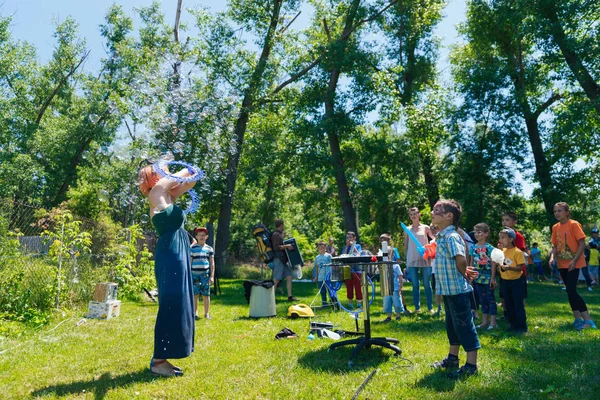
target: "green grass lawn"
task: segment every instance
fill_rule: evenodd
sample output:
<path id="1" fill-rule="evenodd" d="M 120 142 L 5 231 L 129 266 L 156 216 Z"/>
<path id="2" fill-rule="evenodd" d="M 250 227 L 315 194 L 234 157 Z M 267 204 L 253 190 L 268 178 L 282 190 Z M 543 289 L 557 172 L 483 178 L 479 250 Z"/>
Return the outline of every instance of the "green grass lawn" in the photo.
<path id="1" fill-rule="evenodd" d="M 309 319 L 290 320 L 286 318 L 288 303 L 278 294 L 277 318 L 250 319 L 240 280 L 223 280 L 222 295 L 213 297 L 210 321 L 202 319 L 196 325 L 196 348 L 192 356 L 175 363 L 185 370 L 184 378 L 153 378 L 147 370 L 152 353 L 153 329 L 157 308 L 155 304 L 123 303 L 120 317 L 109 321 L 90 320 L 76 327 L 84 312 L 59 319 L 40 332 L 0 342 L 0 398 L 141 399 L 350 399 L 373 370 L 377 371 L 359 395 L 358 399 L 415 399 L 428 398 L 461 399 L 600 398 L 600 330 L 575 332 L 565 292 L 555 283 L 530 283 L 527 313 L 530 332 L 525 336 L 510 336 L 503 333 L 504 323 L 498 331 L 479 335 L 483 347 L 480 352 L 478 376 L 459 382 L 449 381 L 443 373 L 431 370 L 429 364 L 444 357 L 448 349 L 443 320 L 428 315 L 403 317 L 400 322 L 382 323 L 381 298 L 377 296 L 372 307 L 372 335 L 399 338 L 404 359 L 393 357 L 390 350 L 375 347 L 362 350 L 352 366 L 347 364 L 353 347 L 344 347 L 328 352 L 331 339 L 307 340 Z M 339 329 L 354 330 L 354 319 L 342 312 L 317 311 L 317 321 L 332 321 Z M 316 286 L 306 283 L 294 283 L 294 294 L 308 305 L 316 293 Z M 590 293 L 579 287 L 592 313 L 600 323 L 600 290 Z M 284 326 L 300 334 L 298 339 L 275 341 L 274 336 Z M 405 287 L 406 302 L 412 306 L 409 287 Z M 461 349 L 461 364 L 465 358 Z"/>

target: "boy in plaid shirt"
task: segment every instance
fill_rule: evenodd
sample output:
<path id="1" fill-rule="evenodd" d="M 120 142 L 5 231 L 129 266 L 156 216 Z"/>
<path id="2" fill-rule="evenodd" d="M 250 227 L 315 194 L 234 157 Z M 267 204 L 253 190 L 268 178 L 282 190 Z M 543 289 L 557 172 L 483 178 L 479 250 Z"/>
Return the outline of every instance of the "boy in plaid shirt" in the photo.
<path id="1" fill-rule="evenodd" d="M 440 230 L 436 237 L 436 283 L 438 293 L 442 295 L 446 312 L 446 330 L 450 346 L 448 357 L 431 365 L 435 368 L 455 368 L 459 366 L 459 360 L 458 355 L 461 344 L 467 354 L 467 360 L 463 366 L 449 374 L 450 378 L 456 379 L 473 375 L 477 373 L 477 354 L 480 344 L 470 307 L 470 293 L 473 289 L 468 282 L 478 276 L 477 271 L 467 265 L 464 241 L 456 231 L 457 224 L 462 214 L 462 206 L 454 200 L 439 200 L 431 211 L 432 223 L 438 226 Z"/>

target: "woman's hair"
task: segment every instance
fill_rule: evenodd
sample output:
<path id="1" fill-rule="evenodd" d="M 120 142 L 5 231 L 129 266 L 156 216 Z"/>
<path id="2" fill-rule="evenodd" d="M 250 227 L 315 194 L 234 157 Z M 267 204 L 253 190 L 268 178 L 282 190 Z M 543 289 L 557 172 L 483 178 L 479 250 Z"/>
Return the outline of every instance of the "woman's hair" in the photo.
<path id="1" fill-rule="evenodd" d="M 419 209 L 417 207 L 413 207 L 409 209 L 409 214 L 414 211 L 417 211 L 415 212 L 419 213 L 419 215 L 421 214 Z"/>
<path id="2" fill-rule="evenodd" d="M 140 190 L 144 196 L 148 196 L 150 191 L 156 184 L 160 180 L 160 176 L 155 172 L 152 165 L 148 165 L 139 170 L 138 177 L 138 181 Z"/>
<path id="3" fill-rule="evenodd" d="M 569 217 L 570 215 L 570 209 L 568 203 L 564 202 L 558 202 L 553 206 L 556 207 L 556 206 L 564 208 L 567 213 L 568 211 Z"/>

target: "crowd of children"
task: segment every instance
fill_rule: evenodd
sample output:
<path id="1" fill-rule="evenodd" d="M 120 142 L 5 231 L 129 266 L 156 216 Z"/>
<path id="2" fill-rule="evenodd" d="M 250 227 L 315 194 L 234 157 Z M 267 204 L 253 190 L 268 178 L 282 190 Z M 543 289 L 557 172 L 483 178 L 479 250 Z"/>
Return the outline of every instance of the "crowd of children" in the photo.
<path id="1" fill-rule="evenodd" d="M 408 273 L 412 286 L 415 313 L 420 312 L 419 270 L 425 289 L 428 310 L 435 315 L 439 315 L 444 304 L 446 328 L 450 351 L 444 359 L 433 364 L 433 368 L 456 369 L 448 375 L 452 378 L 465 377 L 477 373 L 477 354 L 480 347 L 478 330 L 497 330 L 497 320 L 504 317 L 508 323 L 507 331 L 522 334 L 528 331 L 526 310 L 527 282 L 536 277 L 538 281 L 546 280 L 539 245 L 535 242 L 528 250 L 523 235 L 516 229 L 517 217 L 512 211 L 504 213 L 496 247 L 490 243 L 495 237 L 486 223 L 475 224 L 472 235 L 473 241 L 457 226 L 462 213 L 461 205 L 454 200 L 440 200 L 431 211 L 431 226 L 421 224 L 419 209 L 410 209 L 411 231 L 420 244 L 414 243 L 405 235 Z M 580 271 L 585 275 L 589 290 L 598 280 L 600 238 L 596 227 L 592 231 L 592 238 L 586 245 L 584 233 L 580 223 L 571 219 L 568 203 L 560 202 L 553 206 L 554 215 L 558 222 L 552 227 L 550 265 L 557 280 L 563 283 L 574 318 L 573 326 L 578 330 L 596 327 L 590 315 L 585 302 L 576 289 Z M 206 228 L 196 228 L 194 232 L 195 240 L 191 247 L 195 313 L 198 320 L 198 299 L 202 294 L 205 319 L 210 319 L 210 286 L 214 280 L 214 251 L 206 243 L 208 232 Z M 393 245 L 391 235 L 383 232 L 379 238 L 378 256 L 386 249 L 388 260 L 396 262 L 390 268 L 393 289 L 383 299 L 384 324 L 393 321 L 395 310 L 395 319 L 400 321 L 402 314 L 410 314 L 402 295 L 403 280 L 405 275 L 400 266 L 400 254 Z M 326 281 L 331 272 L 332 253 L 337 251 L 332 237 L 328 242 L 322 241 L 317 242 L 318 254 L 314 261 L 313 281 L 318 285 L 322 306 L 338 304 L 337 293 L 330 289 Z M 347 308 L 362 307 L 361 268 L 353 266 L 344 271 L 343 280 L 346 286 Z M 347 232 L 345 245 L 339 254 L 356 255 L 364 254 L 354 232 Z M 429 240 L 436 243 L 436 257 L 432 260 L 423 260 L 417 250 L 417 246 L 427 244 Z M 499 318 L 495 291 L 498 286 L 504 316 Z M 459 346 L 466 351 L 466 363 L 459 367 Z M 480 325 L 475 325 L 476 307 L 481 306 L 482 316 Z M 437 310 L 433 310 L 433 291 L 436 297 Z M 499 252 L 501 248 L 500 260 L 494 258 L 493 252 Z"/>
<path id="2" fill-rule="evenodd" d="M 457 225 L 463 211 L 460 204 L 451 200 L 440 200 L 431 211 L 432 226 L 421 225 L 419 209 L 410 209 L 411 231 L 421 245 L 427 244 L 429 239 L 437 244 L 436 257 L 431 261 L 418 259 L 416 248 L 420 244 L 414 243 L 405 234 L 405 251 L 407 255 L 407 269 L 404 274 L 398 263 L 393 265 L 393 291 L 391 296 L 385 296 L 383 300 L 384 323 L 392 322 L 395 313 L 395 319 L 399 320 L 402 314 L 409 313 L 402 296 L 402 284 L 407 272 L 412 285 L 415 312 L 420 312 L 419 270 L 425 289 L 428 309 L 432 314 L 439 315 L 443 300 L 445 313 L 446 329 L 450 348 L 447 358 L 433 364 L 433 368 L 458 368 L 449 375 L 454 379 L 477 373 L 477 353 L 480 346 L 477 330 L 497 330 L 497 319 L 505 319 L 508 324 L 507 331 L 517 334 L 523 334 L 528 331 L 526 310 L 527 284 L 535 278 L 539 281 L 548 280 L 544 272 L 541 251 L 537 242 L 527 248 L 524 237 L 516 228 L 517 216 L 512 212 L 505 212 L 502 217 L 502 228 L 498 234 L 496 247 L 490 243 L 495 237 L 486 223 L 475 224 L 472 234 L 473 242 Z M 561 202 L 554 205 L 554 215 L 559 222 L 553 226 L 551 239 L 552 247 L 549 264 L 556 267 L 555 274 L 565 286 L 576 329 L 596 328 L 583 299 L 576 290 L 579 273 L 585 266 L 589 288 L 598 281 L 600 239 L 596 227 L 592 231 L 592 238 L 586 246 L 584 233 L 580 224 L 570 218 L 569 204 Z M 319 253 L 314 263 L 319 272 L 315 280 L 321 289 L 322 303 L 327 305 L 324 277 L 321 272 L 326 265 L 331 263 L 331 257 L 326 251 L 327 244 L 321 240 L 318 244 Z M 360 254 L 361 250 L 354 233 L 349 231 L 342 254 Z M 385 232 L 379 239 L 390 244 L 390 259 L 397 262 L 400 257 L 397 251 L 391 244 L 391 236 Z M 359 296 L 360 286 L 355 286 L 352 277 L 347 282 L 347 297 L 352 308 L 353 288 Z M 466 363 L 459 368 L 458 348 L 462 345 L 466 353 Z M 475 325 L 476 305 L 481 306 L 482 316 L 480 325 Z M 497 286 L 504 315 L 499 317 L 496 295 Z M 433 310 L 431 290 L 436 294 L 437 311 Z M 495 249 L 500 252 L 500 262 L 491 255 Z"/>

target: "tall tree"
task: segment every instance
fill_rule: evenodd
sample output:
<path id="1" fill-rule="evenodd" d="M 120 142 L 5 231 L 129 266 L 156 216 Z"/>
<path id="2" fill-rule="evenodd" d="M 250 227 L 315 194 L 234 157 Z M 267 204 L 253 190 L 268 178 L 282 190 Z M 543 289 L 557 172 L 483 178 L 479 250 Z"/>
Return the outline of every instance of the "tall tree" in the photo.
<path id="1" fill-rule="evenodd" d="M 318 66 L 304 77 L 303 81 L 307 86 L 299 101 L 314 122 L 313 134 L 320 136 L 324 134 L 329 145 L 329 154 L 343 216 L 345 230 L 358 231 L 355 211 L 352 198 L 347 168 L 344 159 L 342 141 L 357 132 L 357 127 L 367 113 L 375 108 L 374 84 L 371 78 L 373 56 L 369 50 L 361 46 L 361 30 L 384 14 L 396 1 L 387 2 L 383 5 L 372 6 L 359 0 L 354 0 L 349 2 L 341 1 L 328 3 L 315 1 L 316 14 L 312 25 L 307 34 L 311 43 L 317 43 L 323 50 L 312 65 Z"/>
<path id="2" fill-rule="evenodd" d="M 544 127 L 540 123 L 541 116 L 562 97 L 548 73 L 547 66 L 536 51 L 536 40 L 531 28 L 526 23 L 526 15 L 516 0 L 491 1 L 474 0 L 468 2 L 467 21 L 461 28 L 460 32 L 466 40 L 466 44 L 457 48 L 452 57 L 454 76 L 460 90 L 465 96 L 466 101 L 465 106 L 470 107 L 480 116 L 490 113 L 496 114 L 496 120 L 492 128 L 513 134 L 517 158 L 522 160 L 523 136 L 524 132 L 532 150 L 535 174 L 540 185 L 540 193 L 547 213 L 552 216 L 552 207 L 557 198 L 557 194 L 551 168 L 543 144 Z"/>
<path id="3" fill-rule="evenodd" d="M 420 162 L 420 172 L 424 179 L 428 202 L 431 207 L 439 198 L 439 190 L 436 172 L 439 161 L 436 155 L 438 148 L 431 148 L 432 144 L 438 146 L 445 135 L 443 130 L 438 129 L 443 123 L 432 126 L 426 121 L 433 122 L 432 115 L 425 115 L 433 110 L 427 104 L 437 95 L 433 92 L 438 92 L 436 64 L 439 44 L 433 35 L 434 29 L 441 20 L 445 0 L 404 0 L 396 3 L 389 10 L 378 22 L 386 40 L 382 43 L 383 55 L 376 69 L 381 88 L 382 102 L 380 109 L 381 119 L 380 123 L 394 123 L 399 119 L 406 120 L 408 129 L 406 134 L 410 141 L 410 149 L 417 151 Z M 440 122 L 444 118 L 440 113 L 444 108 L 434 110 Z M 440 140 L 426 140 L 426 138 L 433 139 L 436 135 Z"/>
<path id="4" fill-rule="evenodd" d="M 262 6 L 249 4 L 250 2 L 242 1 L 234 3 L 230 16 L 237 16 L 237 22 L 241 24 L 255 24 L 256 29 L 263 32 L 262 47 L 259 57 L 251 73 L 243 92 L 239 114 L 236 120 L 234 130 L 235 140 L 235 151 L 229 155 L 226 170 L 226 188 L 223 194 L 218 220 L 215 251 L 215 256 L 218 268 L 222 268 L 226 262 L 226 256 L 229 243 L 231 217 L 239 163 L 243 148 L 244 138 L 250 116 L 256 106 L 259 96 L 265 85 L 265 77 L 271 52 L 276 42 L 278 28 L 283 0 L 273 0 Z M 260 22 L 265 20 L 269 21 L 267 25 Z"/>

